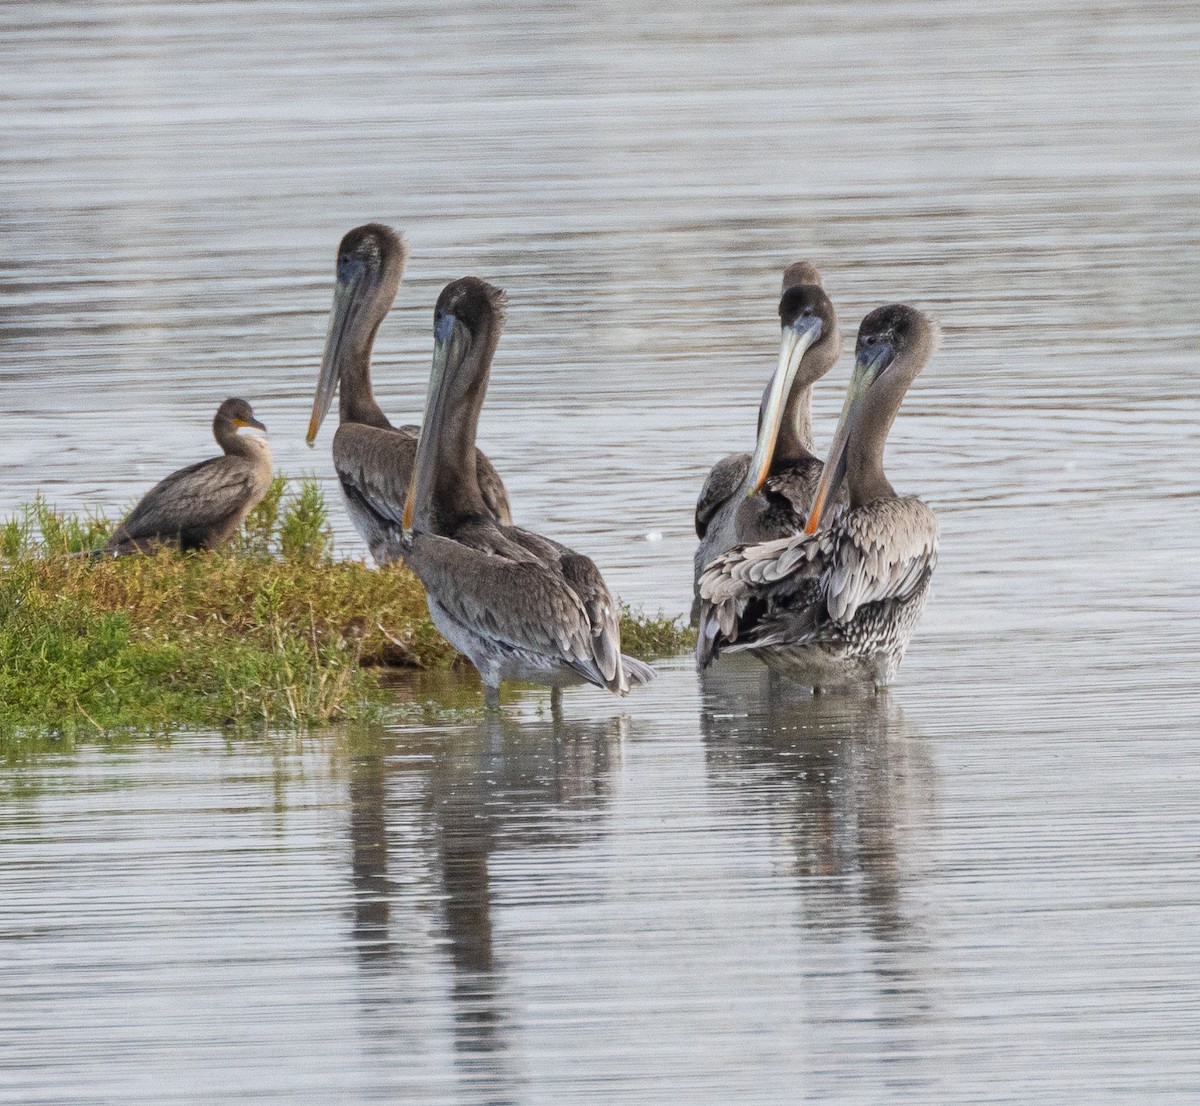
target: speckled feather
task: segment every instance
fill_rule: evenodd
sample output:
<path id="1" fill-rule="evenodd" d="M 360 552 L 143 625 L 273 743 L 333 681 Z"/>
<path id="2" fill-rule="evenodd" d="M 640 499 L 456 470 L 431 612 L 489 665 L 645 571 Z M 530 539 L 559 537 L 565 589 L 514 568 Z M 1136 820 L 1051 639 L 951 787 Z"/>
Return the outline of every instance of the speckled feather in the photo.
<path id="1" fill-rule="evenodd" d="M 741 494 L 750 461 L 750 454 L 730 454 L 714 466 L 701 494 L 696 513 L 696 527 L 700 542 L 694 556 L 694 576 L 698 593 L 699 579 L 705 568 L 736 545 L 768 542 L 797 535 L 802 532 L 820 477 L 823 463 L 817 458 L 796 459 L 768 477 L 761 492 L 749 497 Z M 846 496 L 843 488 L 831 506 L 836 518 L 844 507 Z"/>
<path id="2" fill-rule="evenodd" d="M 697 658 L 703 668 L 724 648 L 761 650 L 765 661 L 771 648 L 822 650 L 829 661 L 894 674 L 919 616 L 937 557 L 937 523 L 933 512 L 917 498 L 883 498 L 846 514 L 818 534 L 737 547 L 711 564 L 700 579 L 701 611 Z"/>

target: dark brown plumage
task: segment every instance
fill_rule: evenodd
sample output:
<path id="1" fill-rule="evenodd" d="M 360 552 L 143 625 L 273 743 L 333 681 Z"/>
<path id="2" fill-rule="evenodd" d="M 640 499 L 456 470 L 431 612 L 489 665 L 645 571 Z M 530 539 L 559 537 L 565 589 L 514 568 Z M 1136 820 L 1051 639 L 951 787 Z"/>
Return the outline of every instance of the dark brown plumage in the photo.
<path id="1" fill-rule="evenodd" d="M 225 455 L 200 462 L 172 473 L 149 491 L 111 536 L 103 552 L 115 555 L 152 551 L 167 544 L 187 550 L 216 548 L 234 536 L 246 515 L 263 498 L 272 480 L 271 454 L 265 440 L 238 434 L 243 426 L 266 431 L 244 399 L 230 398 L 220 405 L 213 422 L 213 433 Z"/>
<path id="2" fill-rule="evenodd" d="M 332 443 L 333 460 L 351 519 L 378 563 L 386 564 L 403 558 L 405 546 L 401 523 L 421 429 L 414 425 L 393 427 L 374 398 L 370 373 L 371 352 L 376 333 L 394 301 L 409 253 L 405 239 L 387 226 L 372 222 L 346 233 L 339 247 L 336 285 L 328 335 L 307 436 L 312 445 L 331 404 L 335 388 L 339 390 L 339 426 Z M 498 474 L 483 453 L 477 455 L 479 478 L 486 509 L 505 524 L 511 522 L 507 493 Z"/>

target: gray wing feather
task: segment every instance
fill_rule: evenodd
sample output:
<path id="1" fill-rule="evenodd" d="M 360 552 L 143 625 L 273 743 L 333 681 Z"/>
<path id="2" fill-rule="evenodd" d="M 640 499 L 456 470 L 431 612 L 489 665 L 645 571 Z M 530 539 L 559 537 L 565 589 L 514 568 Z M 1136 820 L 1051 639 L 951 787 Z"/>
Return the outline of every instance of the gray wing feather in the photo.
<path id="1" fill-rule="evenodd" d="M 733 454 L 714 465 L 697 506 L 697 532 L 702 535 L 694 557 L 694 578 L 698 597 L 693 617 L 699 608 L 699 577 L 712 562 L 735 546 L 794 537 L 803 527 L 823 466 L 817 458 L 797 459 L 767 479 L 763 492 L 751 497 L 740 495 L 750 462 L 749 454 Z M 839 509 L 844 497 L 840 497 L 834 508 Z"/>
<path id="2" fill-rule="evenodd" d="M 734 495 L 744 482 L 749 469 L 751 453 L 736 453 L 724 457 L 715 464 L 706 478 L 695 509 L 695 527 L 698 538 L 704 538 L 715 514 Z"/>
<path id="3" fill-rule="evenodd" d="M 597 667 L 604 678 L 606 684 L 621 683 L 620 627 L 616 606 L 594 563 L 587 557 L 572 553 L 561 559 L 560 564 L 565 580 L 582 602 L 588 619 L 592 637 L 592 655 Z"/>
<path id="4" fill-rule="evenodd" d="M 417 449 L 417 427 L 386 429 L 354 423 L 342 423 L 333 439 L 333 461 L 340 481 L 348 496 L 356 498 L 384 523 L 400 529 Z"/>
<path id="5" fill-rule="evenodd" d="M 489 527 L 487 540 L 467 542 L 420 533 L 414 537 L 414 564 L 428 592 L 456 620 L 508 647 L 561 658 L 592 682 L 624 693 L 629 685 L 620 654 L 620 628 L 617 608 L 593 561 L 547 538 L 520 529 Z M 647 682 L 653 671 L 639 664 L 637 682 Z"/>
<path id="6" fill-rule="evenodd" d="M 792 463 L 781 472 L 768 478 L 765 486 L 770 492 L 787 500 L 798 520 L 806 520 L 818 485 L 823 466 L 822 462 L 816 458 L 810 458 L 804 461 Z M 844 489 L 840 489 L 837 502 L 844 502 L 845 496 Z"/>
<path id="7" fill-rule="evenodd" d="M 333 440 L 333 458 L 336 471 L 347 495 L 356 498 L 388 528 L 395 528 L 398 536 L 413 472 L 420 427 L 380 428 L 349 422 L 340 425 Z M 501 478 L 483 453 L 477 450 L 477 473 L 485 505 L 497 521 L 504 525 L 511 523 L 509 500 Z"/>
<path id="8" fill-rule="evenodd" d="M 564 583 L 580 602 L 585 613 L 591 637 L 591 657 L 606 686 L 627 687 L 621 664 L 619 611 L 595 563 L 589 558 L 551 539 L 515 527 L 505 530 L 506 536 L 530 552 L 546 565 L 556 562 Z"/>
<path id="9" fill-rule="evenodd" d="M 121 542 L 175 538 L 183 531 L 211 530 L 222 525 L 257 502 L 265 491 L 259 471 L 254 464 L 241 457 L 223 456 L 200 462 L 177 471 L 156 484 L 138 503 L 110 538 L 110 546 Z"/>
<path id="10" fill-rule="evenodd" d="M 701 606 L 697 658 L 704 668 L 723 645 L 737 642 L 741 618 L 752 603 L 775 611 L 788 610 L 792 617 L 791 634 L 796 635 L 801 621 L 817 624 L 815 619 L 802 617 L 806 608 L 823 605 L 834 623 L 848 625 L 862 605 L 882 600 L 907 598 L 937 563 L 937 523 L 933 512 L 917 498 L 878 500 L 841 516 L 832 526 L 815 534 L 735 547 L 710 565 L 698 581 Z M 756 638 L 754 644 L 767 644 L 767 639 Z"/>
<path id="11" fill-rule="evenodd" d="M 592 630 L 584 604 L 576 593 L 534 556 L 518 559 L 475 548 L 435 535 L 419 534 L 414 537 L 414 552 L 425 588 L 456 619 L 504 644 L 541 653 L 556 653 L 572 663 L 587 663 L 592 655 Z"/>
<path id="12" fill-rule="evenodd" d="M 477 450 L 477 477 L 485 505 L 495 518 L 501 525 L 508 526 L 512 524 L 511 510 L 506 489 L 498 473 L 490 461 L 482 452 Z"/>
<path id="13" fill-rule="evenodd" d="M 862 605 L 882 600 L 906 598 L 936 564 L 938 531 L 935 514 L 916 497 L 877 501 L 849 514 L 840 525 L 829 532 L 836 543 L 822 578 L 822 589 L 830 617 L 840 623 L 850 622 Z"/>

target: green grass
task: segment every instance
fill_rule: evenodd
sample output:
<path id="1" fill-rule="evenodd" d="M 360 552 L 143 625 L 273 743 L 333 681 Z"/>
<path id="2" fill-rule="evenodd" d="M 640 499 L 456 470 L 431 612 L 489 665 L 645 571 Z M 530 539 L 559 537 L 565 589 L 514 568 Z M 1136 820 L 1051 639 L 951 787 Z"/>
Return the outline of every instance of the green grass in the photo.
<path id="1" fill-rule="evenodd" d="M 165 551 L 153 556 L 95 559 L 85 554 L 102 546 L 113 524 L 102 516 L 60 514 L 40 498 L 0 526 L 0 744 L 54 734 L 66 739 L 123 732 L 162 733 L 182 727 L 279 727 L 303 729 L 337 719 L 372 719 L 386 716 L 390 697 L 381 686 L 376 665 L 442 668 L 463 662 L 432 626 L 419 582 L 401 566 L 375 570 L 360 562 L 334 559 L 325 503 L 314 481 L 287 484 L 278 478 L 230 550 L 186 555 Z M 681 651 L 690 644 L 690 632 L 676 620 L 622 611 L 623 650 L 646 659 Z"/>

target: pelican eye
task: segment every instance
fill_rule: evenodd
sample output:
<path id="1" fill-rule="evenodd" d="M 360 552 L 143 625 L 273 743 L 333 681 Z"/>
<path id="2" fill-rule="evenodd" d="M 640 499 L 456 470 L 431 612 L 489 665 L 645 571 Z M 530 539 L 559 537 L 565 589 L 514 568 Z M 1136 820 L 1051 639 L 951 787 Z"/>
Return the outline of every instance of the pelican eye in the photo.
<path id="1" fill-rule="evenodd" d="M 814 313 L 814 309 L 810 306 L 806 306 L 802 312 L 803 317 L 811 317 Z"/>
<path id="2" fill-rule="evenodd" d="M 448 341 L 453 331 L 456 320 L 454 314 L 447 312 L 442 312 L 437 315 L 434 326 L 435 336 L 435 340 L 442 342 Z"/>

